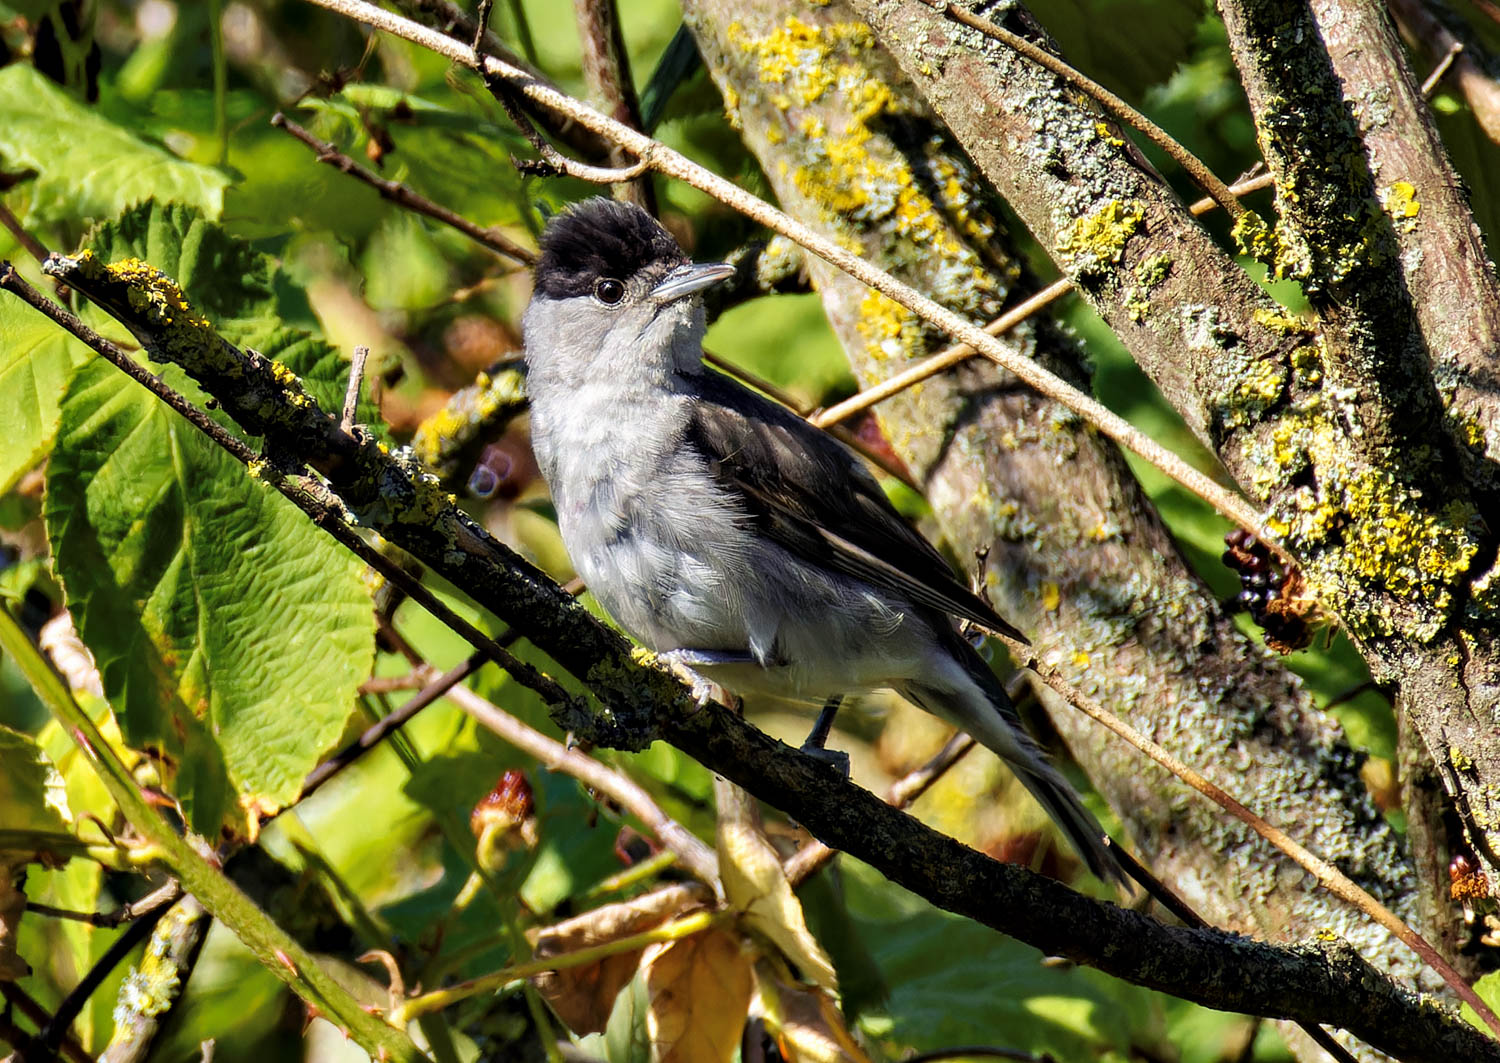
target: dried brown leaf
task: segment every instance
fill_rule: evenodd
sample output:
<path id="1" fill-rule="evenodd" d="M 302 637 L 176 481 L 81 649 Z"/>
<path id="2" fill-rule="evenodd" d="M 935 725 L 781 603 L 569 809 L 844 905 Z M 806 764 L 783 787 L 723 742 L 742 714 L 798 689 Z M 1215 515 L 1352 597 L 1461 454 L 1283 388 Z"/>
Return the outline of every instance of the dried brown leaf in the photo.
<path id="1" fill-rule="evenodd" d="M 720 817 L 718 842 L 721 878 L 726 898 L 731 906 L 744 913 L 746 924 L 767 938 L 813 982 L 831 991 L 837 991 L 836 976 L 831 962 L 807 926 L 800 903 L 793 892 L 777 853 L 756 826 L 745 820 Z"/>
<path id="2" fill-rule="evenodd" d="M 791 986 L 775 977 L 768 964 L 763 963 L 756 966 L 760 1010 L 768 1028 L 776 1038 L 782 1057 L 790 1063 L 870 1063 L 869 1057 L 852 1037 L 832 995 L 822 989 Z"/>
<path id="3" fill-rule="evenodd" d="M 694 884 L 661 888 L 628 901 L 606 905 L 549 927 L 527 932 L 537 958 L 548 958 L 644 932 L 712 899 L 707 890 Z M 630 981 L 641 961 L 642 948 L 605 958 L 596 963 L 538 975 L 531 980 L 560 1017 L 575 1033 L 603 1032 L 618 992 Z"/>
<path id="4" fill-rule="evenodd" d="M 753 990 L 753 955 L 742 947 L 742 939 L 732 931 L 712 929 L 669 943 L 652 946 L 643 962 L 650 1001 L 646 1017 L 653 1058 L 658 1063 L 728 1063 L 738 1049 Z"/>

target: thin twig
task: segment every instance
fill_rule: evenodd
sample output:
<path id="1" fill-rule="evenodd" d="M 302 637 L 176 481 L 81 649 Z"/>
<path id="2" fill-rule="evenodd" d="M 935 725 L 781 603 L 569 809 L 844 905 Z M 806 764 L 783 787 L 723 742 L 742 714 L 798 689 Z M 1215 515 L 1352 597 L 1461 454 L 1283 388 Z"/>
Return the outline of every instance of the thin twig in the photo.
<path id="1" fill-rule="evenodd" d="M 383 694 L 406 690 L 420 690 L 431 677 L 424 674 L 428 670 L 424 669 L 415 669 L 403 675 L 389 676 L 374 676 L 366 679 L 359 686 L 359 694 Z"/>
<path id="2" fill-rule="evenodd" d="M 175 880 L 171 880 L 136 901 L 125 904 L 110 912 L 84 912 L 58 908 L 37 902 L 27 901 L 27 911 L 42 916 L 85 922 L 95 927 L 114 928 L 143 916 L 159 908 L 172 903 L 181 895 L 181 887 Z"/>
<path id="3" fill-rule="evenodd" d="M 45 260 L 50 253 L 44 245 L 24 227 L 16 215 L 0 200 L 0 225 L 4 226 L 16 240 L 19 245 L 39 263 Z"/>
<path id="4" fill-rule="evenodd" d="M 623 43 L 619 15 L 613 0 L 573 0 L 580 42 L 582 70 L 590 95 L 601 109 L 623 124 L 637 130 L 643 130 L 639 104 L 632 79 L 628 55 Z M 616 194 L 653 214 L 657 212 L 651 182 L 647 178 L 616 187 Z M 617 148 L 611 154 L 611 162 L 618 167 L 628 163 L 625 153 Z"/>
<path id="5" fill-rule="evenodd" d="M 1379 901 L 1333 866 L 1254 812 L 1165 749 L 1061 677 L 1060 673 L 1036 660 L 1030 647 L 1001 637 L 1019 661 L 1071 705 L 1111 731 L 1230 813 L 1315 877 L 1324 888 L 1373 919 L 1419 955 L 1490 1027 L 1500 1033 L 1500 1019 L 1469 985 L 1426 940 Z"/>
<path id="6" fill-rule="evenodd" d="M 601 167 L 572 160 L 560 152 L 544 138 L 518 104 L 509 84 L 504 78 L 493 78 L 477 56 L 472 66 L 481 72 L 490 91 L 501 104 L 508 116 L 541 157 L 535 161 L 516 160 L 517 167 L 524 173 L 541 176 L 570 176 L 590 183 L 603 184 L 617 184 L 634 180 L 651 168 L 652 145 L 643 146 L 636 163 L 614 167 Z"/>
<path id="7" fill-rule="evenodd" d="M 1196 183 L 1235 220 L 1246 211 L 1233 192 L 1200 160 L 1166 132 L 1122 99 L 1062 60 L 1028 40 L 983 17 L 944 0 L 920 0 L 928 7 L 951 19 L 1005 44 L 1031 61 L 1041 66 L 1092 98 L 1117 119 L 1141 132 L 1182 167 Z"/>
<path id="8" fill-rule="evenodd" d="M 352 430 L 356 422 L 357 407 L 370 349 L 367 345 L 356 345 L 353 349 L 347 387 L 342 410 L 341 430 L 347 433 Z"/>
<path id="9" fill-rule="evenodd" d="M 446 672 L 432 679 L 415 695 L 395 710 L 377 721 L 354 741 L 318 765 L 305 778 L 299 800 L 304 800 L 335 775 L 349 766 L 428 706 L 450 692 L 452 688 L 481 668 L 489 659 L 487 653 L 476 651 L 463 661 Z M 516 637 L 511 631 L 507 636 Z"/>
<path id="10" fill-rule="evenodd" d="M 1453 65 L 1453 60 L 1458 59 L 1458 54 L 1464 50 L 1464 42 L 1455 40 L 1452 44 L 1448 45 L 1448 49 L 1438 61 L 1438 65 L 1432 68 L 1432 73 L 1428 74 L 1426 80 L 1422 82 L 1422 95 L 1428 97 L 1437 91 L 1438 85 L 1442 84 L 1443 77 Z"/>
<path id="11" fill-rule="evenodd" d="M 36 1037 L 37 1056 L 28 1056 L 28 1063 L 46 1063 L 56 1054 L 66 1031 L 107 976 L 139 945 L 144 942 L 167 910 L 168 905 L 161 905 L 130 922 L 60 1003 Z"/>
<path id="12" fill-rule="evenodd" d="M 316 4 L 418 44 L 459 63 L 474 68 L 503 96 L 505 86 L 619 144 L 661 172 L 681 180 L 790 239 L 954 337 L 969 344 L 1045 396 L 1066 405 L 1107 436 L 1122 444 L 1264 542 L 1277 543 L 1277 537 L 1267 529 L 1253 504 L 1195 468 L 1089 396 L 1016 351 L 1011 350 L 957 314 L 778 209 L 668 147 L 601 114 L 586 105 L 542 83 L 519 68 L 492 57 L 478 58 L 469 46 L 361 0 L 309 0 Z"/>
<path id="13" fill-rule="evenodd" d="M 327 164 L 375 189 L 382 197 L 403 207 L 448 225 L 499 255 L 522 265 L 533 265 L 536 259 L 535 253 L 511 241 L 496 229 L 480 227 L 399 182 L 381 177 L 360 165 L 352 158 L 340 152 L 331 143 L 321 140 L 278 111 L 270 120 L 272 126 L 283 130 L 315 151 L 317 161 Z"/>
<path id="14" fill-rule="evenodd" d="M 512 745 L 533 757 L 549 769 L 564 772 L 610 798 L 632 814 L 668 849 L 677 855 L 679 864 L 718 892 L 718 859 L 713 850 L 660 808 L 649 794 L 630 778 L 577 749 L 572 749 L 536 730 L 469 689 L 461 686 L 450 691 L 450 699 L 479 723 Z"/>
<path id="15" fill-rule="evenodd" d="M 45 1025 L 50 1017 L 48 1012 L 17 983 L 10 981 L 0 981 L 0 994 L 8 1004 L 16 1009 L 39 1029 Z M 69 1031 L 58 1046 L 60 1052 L 75 1063 L 94 1063 L 93 1057 L 80 1046 Z M 9 1032 L 25 1037 L 27 1046 L 35 1038 L 14 1027 Z M 19 1052 L 24 1045 L 13 1043 Z"/>

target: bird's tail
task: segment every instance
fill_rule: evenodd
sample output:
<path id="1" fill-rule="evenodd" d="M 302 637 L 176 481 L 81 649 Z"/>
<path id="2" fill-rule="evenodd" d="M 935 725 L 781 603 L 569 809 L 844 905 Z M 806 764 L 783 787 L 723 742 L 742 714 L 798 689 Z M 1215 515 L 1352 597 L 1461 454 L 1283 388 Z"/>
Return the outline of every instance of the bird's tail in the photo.
<path id="1" fill-rule="evenodd" d="M 1082 803 L 1080 796 L 1023 728 L 1020 718 L 999 680 L 970 644 L 955 636 L 952 656 L 946 656 L 940 674 L 906 682 L 900 692 L 920 707 L 954 724 L 1000 757 L 1064 833 L 1094 875 L 1103 880 L 1119 882 L 1129 888 L 1130 882 L 1113 849 L 1104 842 L 1104 830 Z"/>

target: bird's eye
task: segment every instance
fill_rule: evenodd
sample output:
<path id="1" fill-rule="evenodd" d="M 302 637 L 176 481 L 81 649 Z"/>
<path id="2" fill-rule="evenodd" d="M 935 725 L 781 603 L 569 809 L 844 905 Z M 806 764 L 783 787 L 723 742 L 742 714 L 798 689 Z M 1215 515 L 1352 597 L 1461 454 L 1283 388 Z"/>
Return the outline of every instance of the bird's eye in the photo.
<path id="1" fill-rule="evenodd" d="M 626 289 L 623 283 L 613 278 L 602 278 L 596 282 L 594 289 L 595 298 L 608 305 L 618 304 L 624 297 Z"/>

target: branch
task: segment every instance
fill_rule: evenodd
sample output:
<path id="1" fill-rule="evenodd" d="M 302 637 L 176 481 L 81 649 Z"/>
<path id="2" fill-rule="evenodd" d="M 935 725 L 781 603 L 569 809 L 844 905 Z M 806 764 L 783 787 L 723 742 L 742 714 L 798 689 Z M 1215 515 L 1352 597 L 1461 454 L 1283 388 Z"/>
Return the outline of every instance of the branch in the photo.
<path id="1" fill-rule="evenodd" d="M 587 683 L 608 707 L 592 714 L 571 702 L 553 705 L 554 721 L 592 743 L 637 748 L 661 737 L 807 826 L 823 841 L 869 862 L 893 880 L 944 906 L 1044 949 L 1210 1006 L 1344 1026 L 1373 1044 L 1423 1060 L 1432 1051 L 1469 1051 L 1471 1059 L 1500 1058 L 1500 1050 L 1436 1009 L 1424 1008 L 1370 969 L 1346 946 L 1283 948 L 1239 942 L 1215 932 L 1173 930 L 1082 896 L 1021 869 L 1000 865 L 909 819 L 806 756 L 796 755 L 713 702 L 701 707 L 667 672 L 637 667 L 637 655 L 559 589 L 458 512 L 409 459 L 348 436 L 283 372 L 217 338 L 166 277 L 138 264 L 106 268 L 88 259 L 52 260 L 49 269 L 128 324 L 151 355 L 180 363 L 246 430 L 306 456 L 382 535 L 409 551 L 510 623 L 524 625 L 531 640 Z"/>
<path id="2" fill-rule="evenodd" d="M 610 119 L 529 76 L 524 70 L 489 56 L 482 61 L 466 45 L 359 0 L 311 0 L 318 5 L 395 34 L 507 84 L 514 91 L 537 104 L 569 118 L 619 144 L 647 165 L 703 191 L 790 239 L 958 339 L 963 340 L 1046 395 L 1066 404 L 1102 431 L 1136 453 L 1263 541 L 1274 541 L 1253 507 L 1145 436 L 1092 398 L 996 341 L 974 325 L 727 180 L 698 165 L 672 149 Z M 572 163 L 565 172 L 588 179 L 617 180 L 629 175 L 593 173 Z"/>
<path id="3" fill-rule="evenodd" d="M 618 12 L 613 0 L 573 0 L 582 54 L 582 69 L 590 97 L 599 108 L 618 122 L 637 130 L 642 129 L 639 103 L 632 80 L 628 54 L 624 46 Z M 622 191 L 626 199 L 656 215 L 655 197 L 648 179 L 635 181 L 623 187 Z M 611 151 L 611 163 L 618 167 L 628 164 L 625 154 L 616 148 Z"/>

